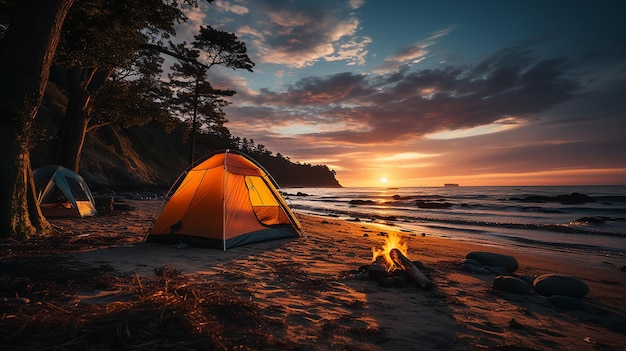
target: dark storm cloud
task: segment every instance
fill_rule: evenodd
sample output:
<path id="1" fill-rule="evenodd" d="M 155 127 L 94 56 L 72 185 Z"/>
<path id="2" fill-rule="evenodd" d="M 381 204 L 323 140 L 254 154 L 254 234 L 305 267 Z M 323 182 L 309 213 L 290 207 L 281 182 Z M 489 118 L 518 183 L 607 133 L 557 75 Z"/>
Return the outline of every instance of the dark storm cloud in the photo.
<path id="1" fill-rule="evenodd" d="M 262 90 L 260 95 L 256 101 L 260 102 L 291 106 L 314 105 L 320 105 L 324 106 L 329 104 L 360 100 L 363 96 L 367 96 L 373 94 L 374 90 L 367 81 L 367 76 L 363 75 L 348 72 L 326 77 L 310 77 L 299 80 L 297 83 L 289 87 L 285 93 L 274 93 L 266 89 Z"/>
<path id="2" fill-rule="evenodd" d="M 352 143 L 378 143 L 410 137 L 419 137 L 429 133 L 445 130 L 455 130 L 489 124 L 509 116 L 520 118 L 541 112 L 572 97 L 580 87 L 578 80 L 570 75 L 572 66 L 565 58 L 535 59 L 530 52 L 518 46 L 499 52 L 474 66 L 446 67 L 439 69 L 414 71 L 408 70 L 400 71 L 388 76 L 371 76 L 353 73 L 344 73 L 323 77 L 311 77 L 300 80 L 283 93 L 275 93 L 265 90 L 257 98 L 257 104 L 295 107 L 300 106 L 315 107 L 319 118 L 334 122 L 341 120 L 346 123 L 362 125 L 359 129 L 350 129 L 316 134 L 317 137 Z"/>

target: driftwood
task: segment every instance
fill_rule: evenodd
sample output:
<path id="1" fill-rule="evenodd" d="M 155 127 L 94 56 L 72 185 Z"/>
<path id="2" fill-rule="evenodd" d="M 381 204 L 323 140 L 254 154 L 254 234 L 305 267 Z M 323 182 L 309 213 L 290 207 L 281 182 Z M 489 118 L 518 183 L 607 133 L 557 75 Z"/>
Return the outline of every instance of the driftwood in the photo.
<path id="1" fill-rule="evenodd" d="M 433 286 L 433 282 L 420 271 L 414 263 L 410 261 L 407 257 L 403 255 L 401 251 L 395 248 L 389 251 L 389 255 L 392 260 L 394 264 L 403 269 L 422 289 L 427 290 L 431 289 Z"/>

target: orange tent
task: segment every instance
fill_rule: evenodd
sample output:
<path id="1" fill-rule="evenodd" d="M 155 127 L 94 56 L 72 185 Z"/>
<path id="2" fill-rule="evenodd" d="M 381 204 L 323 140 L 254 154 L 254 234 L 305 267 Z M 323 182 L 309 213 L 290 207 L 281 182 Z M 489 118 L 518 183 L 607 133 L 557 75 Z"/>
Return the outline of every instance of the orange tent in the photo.
<path id="1" fill-rule="evenodd" d="M 301 230 L 299 222 L 277 190 L 277 185 L 268 173 L 257 163 L 243 154 L 232 150 L 225 150 L 210 155 L 183 173 L 167 195 L 165 206 L 148 233 L 147 240 L 172 243 L 182 242 L 192 245 L 220 248 L 224 250 L 233 247 L 262 241 L 301 236 Z"/>

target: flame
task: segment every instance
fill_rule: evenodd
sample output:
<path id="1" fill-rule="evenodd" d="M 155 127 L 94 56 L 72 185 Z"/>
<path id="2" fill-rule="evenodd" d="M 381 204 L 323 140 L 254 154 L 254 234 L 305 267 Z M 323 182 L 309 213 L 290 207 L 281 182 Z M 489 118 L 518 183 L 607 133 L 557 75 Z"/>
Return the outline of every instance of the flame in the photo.
<path id="1" fill-rule="evenodd" d="M 392 233 L 386 237 L 384 245 L 383 244 L 382 249 L 372 248 L 373 257 L 372 258 L 372 262 L 375 262 L 379 256 L 383 256 L 387 265 L 387 270 L 390 271 L 396 268 L 394 263 L 390 257 L 389 253 L 392 249 L 396 248 L 402 252 L 402 254 L 408 257 L 407 253 L 408 249 L 408 245 L 400 240 L 403 238 L 395 233 Z"/>

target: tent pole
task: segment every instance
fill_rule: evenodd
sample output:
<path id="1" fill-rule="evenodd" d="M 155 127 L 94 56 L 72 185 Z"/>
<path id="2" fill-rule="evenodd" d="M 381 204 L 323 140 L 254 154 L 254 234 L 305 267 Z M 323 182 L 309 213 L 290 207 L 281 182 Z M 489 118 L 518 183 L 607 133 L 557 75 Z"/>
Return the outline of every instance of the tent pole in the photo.
<path id="1" fill-rule="evenodd" d="M 227 149 L 224 156 L 224 162 L 223 166 L 224 168 L 224 172 L 222 172 L 223 179 L 222 180 L 222 225 L 223 245 L 223 251 L 226 251 L 226 216 L 225 187 L 227 167 L 227 162 L 228 152 L 229 150 Z"/>

